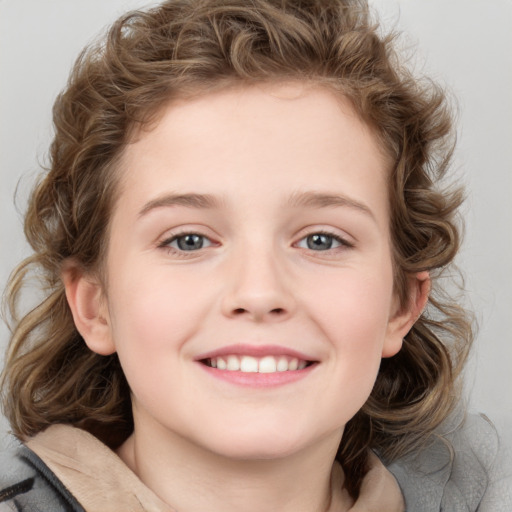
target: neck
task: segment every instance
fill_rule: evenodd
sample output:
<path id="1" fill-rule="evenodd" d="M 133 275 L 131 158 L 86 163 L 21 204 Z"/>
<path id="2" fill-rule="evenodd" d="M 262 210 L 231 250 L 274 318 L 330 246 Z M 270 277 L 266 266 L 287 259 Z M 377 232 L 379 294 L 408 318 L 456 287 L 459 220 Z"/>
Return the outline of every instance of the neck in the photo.
<path id="1" fill-rule="evenodd" d="M 340 432 L 292 455 L 263 460 L 250 460 L 227 458 L 198 447 L 187 440 L 165 432 L 145 431 L 136 427 L 134 433 L 119 450 L 119 455 L 149 488 L 177 511 L 196 512 L 218 512 L 276 510 L 283 512 L 314 512 L 335 510 L 341 512 L 349 509 L 352 502 L 347 492 L 343 490 L 343 473 L 338 464 L 333 474 L 334 457 L 341 437 Z"/>

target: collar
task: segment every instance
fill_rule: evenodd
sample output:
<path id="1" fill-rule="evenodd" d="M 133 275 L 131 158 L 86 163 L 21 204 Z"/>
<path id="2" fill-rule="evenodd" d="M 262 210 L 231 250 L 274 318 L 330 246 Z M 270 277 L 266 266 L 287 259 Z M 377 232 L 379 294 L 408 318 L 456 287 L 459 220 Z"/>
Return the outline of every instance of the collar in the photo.
<path id="1" fill-rule="evenodd" d="M 86 431 L 63 424 L 57 424 L 51 426 L 28 441 L 25 446 L 36 453 L 56 476 L 73 495 L 86 511 L 116 512 L 120 510 L 124 512 L 177 512 L 167 505 L 140 480 L 112 450 Z"/>
<path id="2" fill-rule="evenodd" d="M 86 431 L 68 425 L 58 424 L 51 426 L 28 441 L 25 445 L 40 457 L 47 466 L 87 511 L 99 511 L 106 512 L 122 510 L 126 512 L 176 512 L 147 487 L 112 450 Z M 347 512 L 401 512 L 405 510 L 402 494 L 395 478 L 384 466 L 377 456 L 370 453 L 370 469 L 363 481 L 359 497 Z M 342 488 L 343 474 L 341 467 L 336 463 L 333 468 L 332 479 L 333 499 L 329 512 L 339 512 L 336 508 L 336 503 L 346 503 L 346 491 Z"/>

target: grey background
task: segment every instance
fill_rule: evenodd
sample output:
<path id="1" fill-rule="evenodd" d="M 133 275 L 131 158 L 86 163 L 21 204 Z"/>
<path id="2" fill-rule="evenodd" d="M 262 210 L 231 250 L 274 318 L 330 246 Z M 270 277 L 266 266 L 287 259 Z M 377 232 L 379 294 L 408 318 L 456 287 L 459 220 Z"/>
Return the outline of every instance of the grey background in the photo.
<path id="1" fill-rule="evenodd" d="M 448 86 L 455 94 L 459 102 L 458 141 L 455 169 L 468 188 L 469 197 L 464 211 L 467 224 L 465 242 L 458 261 L 466 276 L 467 301 L 475 310 L 480 327 L 476 345 L 466 375 L 466 393 L 471 409 L 487 413 L 512 445 L 512 336 L 508 329 L 508 321 L 512 314 L 512 128 L 512 0 L 371 0 L 385 27 L 394 27 L 406 32 L 401 41 L 411 54 L 411 63 Z M 53 100 L 65 83 L 69 69 L 80 49 L 108 24 L 124 11 L 149 4 L 136 0 L 0 0 L 0 288 L 4 286 L 10 271 L 28 252 L 22 233 L 21 214 L 24 210 L 28 191 L 40 164 L 44 164 L 51 133 L 50 117 Z M 8 335 L 6 327 L 0 324 L 0 350 L 4 349 Z M 0 443 L 8 427 L 0 420 Z M 18 186 L 17 207 L 13 197 Z"/>

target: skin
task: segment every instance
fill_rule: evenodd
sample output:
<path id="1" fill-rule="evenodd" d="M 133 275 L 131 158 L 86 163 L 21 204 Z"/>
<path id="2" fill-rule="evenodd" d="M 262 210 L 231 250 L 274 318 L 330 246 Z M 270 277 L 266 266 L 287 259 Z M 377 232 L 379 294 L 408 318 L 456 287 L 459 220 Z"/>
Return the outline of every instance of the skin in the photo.
<path id="1" fill-rule="evenodd" d="M 122 157 L 121 193 L 113 213 L 106 268 L 106 290 L 95 277 L 68 267 L 63 276 L 75 323 L 91 350 L 103 354 L 117 352 L 131 388 L 135 431 L 118 453 L 143 481 L 176 510 L 196 511 L 269 510 L 293 511 L 347 510 L 352 503 L 345 491 L 332 496 L 330 483 L 333 460 L 345 426 L 370 395 L 382 357 L 394 356 L 428 298 L 428 274 L 410 276 L 409 305 L 401 309 L 394 295 L 386 179 L 389 164 L 370 129 L 357 117 L 348 101 L 324 89 L 300 84 L 280 84 L 229 89 L 166 105 L 156 126 L 141 132 Z M 210 351 L 239 343 L 253 347 L 271 345 L 299 351 L 315 362 L 304 378 L 277 386 L 246 386 L 214 378 L 196 358 Z M 200 234 L 203 247 L 192 252 L 178 249 L 186 233 Z M 308 245 L 315 233 L 326 233 L 333 247 Z M 211 204 L 188 198 L 175 199 L 187 194 L 208 195 Z"/>

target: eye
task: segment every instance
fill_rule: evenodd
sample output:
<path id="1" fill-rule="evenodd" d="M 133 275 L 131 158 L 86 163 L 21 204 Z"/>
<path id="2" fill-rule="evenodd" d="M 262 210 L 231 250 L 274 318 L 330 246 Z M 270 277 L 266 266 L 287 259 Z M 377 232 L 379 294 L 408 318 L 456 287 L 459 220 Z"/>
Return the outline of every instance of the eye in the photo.
<path id="1" fill-rule="evenodd" d="M 212 243 L 206 236 L 194 233 L 185 233 L 180 235 L 175 236 L 163 242 L 162 245 L 164 247 L 168 247 L 180 251 L 196 251 L 208 247 L 212 245 Z"/>
<path id="2" fill-rule="evenodd" d="M 303 248 L 315 251 L 325 251 L 342 246 L 350 246 L 350 244 L 341 238 L 327 233 L 313 233 L 303 238 L 298 242 L 297 246 Z"/>

